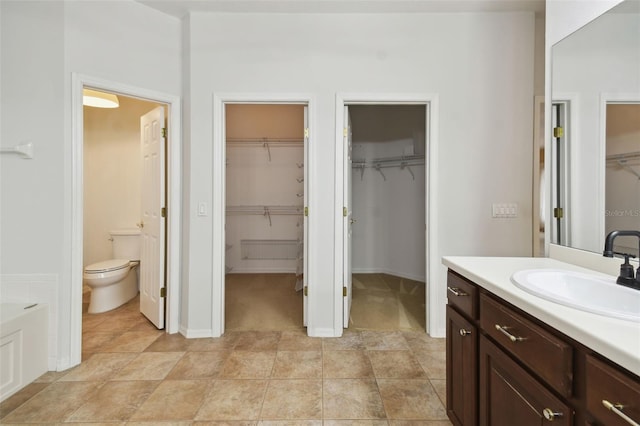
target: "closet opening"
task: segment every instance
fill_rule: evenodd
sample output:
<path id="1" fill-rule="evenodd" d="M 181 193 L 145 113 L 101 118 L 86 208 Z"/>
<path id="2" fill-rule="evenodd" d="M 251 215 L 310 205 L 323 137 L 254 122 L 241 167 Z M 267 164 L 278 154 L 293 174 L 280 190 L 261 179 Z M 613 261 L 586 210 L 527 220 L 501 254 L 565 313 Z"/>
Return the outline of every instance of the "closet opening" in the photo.
<path id="1" fill-rule="evenodd" d="M 224 110 L 226 163 L 225 222 L 225 331 L 301 329 L 305 324 L 304 306 L 306 218 L 304 214 L 307 195 L 305 173 L 307 126 L 307 106 L 303 104 L 225 103 Z"/>
<path id="2" fill-rule="evenodd" d="M 363 104 L 345 106 L 345 119 L 347 151 L 345 155 L 350 172 L 345 171 L 347 201 L 345 231 L 351 247 L 345 247 L 347 288 L 351 279 L 351 301 L 345 302 L 345 327 L 357 329 L 426 331 L 426 195 L 425 136 L 427 132 L 426 105 L 382 105 Z"/>

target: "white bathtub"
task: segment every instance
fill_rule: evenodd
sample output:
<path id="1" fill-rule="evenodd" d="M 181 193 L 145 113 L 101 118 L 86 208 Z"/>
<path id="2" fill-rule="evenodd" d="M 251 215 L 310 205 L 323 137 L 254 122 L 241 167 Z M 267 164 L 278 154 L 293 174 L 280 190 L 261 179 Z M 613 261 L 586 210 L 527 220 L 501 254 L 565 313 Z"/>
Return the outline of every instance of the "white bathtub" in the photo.
<path id="1" fill-rule="evenodd" d="M 0 401 L 4 400 L 36 379 L 48 370 L 48 308 L 45 304 L 7 303 L 0 303 Z"/>

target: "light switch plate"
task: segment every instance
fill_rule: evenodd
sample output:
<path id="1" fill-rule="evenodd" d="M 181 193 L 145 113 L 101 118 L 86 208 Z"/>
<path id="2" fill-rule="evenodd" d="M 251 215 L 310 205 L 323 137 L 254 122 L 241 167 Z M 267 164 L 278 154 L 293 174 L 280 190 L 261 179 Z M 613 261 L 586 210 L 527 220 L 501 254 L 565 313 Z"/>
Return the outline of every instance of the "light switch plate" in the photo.
<path id="1" fill-rule="evenodd" d="M 516 218 L 518 211 L 518 207 L 517 203 L 494 203 L 492 206 L 492 218 Z"/>

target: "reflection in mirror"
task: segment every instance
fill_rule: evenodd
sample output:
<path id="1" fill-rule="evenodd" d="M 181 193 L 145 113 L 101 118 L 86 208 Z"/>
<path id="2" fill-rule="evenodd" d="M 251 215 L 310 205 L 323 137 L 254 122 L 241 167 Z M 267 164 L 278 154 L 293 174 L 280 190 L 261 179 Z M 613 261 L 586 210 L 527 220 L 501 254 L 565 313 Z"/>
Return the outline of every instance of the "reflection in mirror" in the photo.
<path id="1" fill-rule="evenodd" d="M 606 233 L 611 229 L 640 229 L 640 211 L 637 206 L 640 199 L 640 181 L 633 173 L 640 173 L 640 165 L 628 157 L 624 169 L 613 155 L 630 155 L 640 152 L 640 132 L 629 130 L 623 135 L 617 134 L 616 140 L 625 139 L 624 143 L 617 141 L 609 146 L 607 133 L 621 131 L 608 128 L 607 120 L 618 115 L 615 107 L 622 104 L 640 104 L 640 0 L 626 0 L 553 46 L 552 51 L 552 103 L 565 106 L 563 137 L 554 138 L 550 147 L 552 154 L 550 189 L 554 195 L 548 208 L 550 225 L 556 225 L 551 241 L 594 252 L 602 253 Z M 619 250 L 632 251 L 634 243 L 621 239 Z M 553 217 L 554 208 L 557 213 L 563 216 L 559 219 Z M 566 186 L 561 184 L 566 177 Z"/>
<path id="2" fill-rule="evenodd" d="M 606 103 L 606 151 L 605 232 L 608 233 L 614 230 L 639 229 L 640 221 L 640 103 Z M 632 254 L 636 257 L 640 256 L 637 239 L 630 237 L 619 237 L 614 242 L 614 252 Z"/>

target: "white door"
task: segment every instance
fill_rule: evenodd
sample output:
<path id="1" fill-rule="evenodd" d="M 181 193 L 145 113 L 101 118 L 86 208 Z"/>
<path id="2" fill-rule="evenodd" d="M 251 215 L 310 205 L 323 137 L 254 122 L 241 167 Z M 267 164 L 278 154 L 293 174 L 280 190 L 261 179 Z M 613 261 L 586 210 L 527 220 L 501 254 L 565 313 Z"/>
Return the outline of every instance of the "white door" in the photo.
<path id="1" fill-rule="evenodd" d="M 165 219 L 161 211 L 165 205 L 165 140 L 163 132 L 165 113 L 163 107 L 158 107 L 141 117 L 142 192 L 142 204 L 140 276 L 140 312 L 144 315 L 159 329 L 164 328 L 165 310 L 165 299 L 163 294 L 165 282 L 164 278 L 165 246 Z"/>
<path id="2" fill-rule="evenodd" d="M 355 221 L 352 215 L 352 190 L 351 186 L 352 168 L 352 136 L 351 123 L 348 106 L 344 106 L 344 113 L 344 190 L 343 225 L 344 229 L 343 231 L 344 259 L 343 263 L 344 267 L 343 273 L 344 299 L 344 305 L 343 324 L 344 328 L 348 328 L 349 323 L 352 298 L 352 273 L 351 269 L 352 247 L 352 228 Z"/>
<path id="3" fill-rule="evenodd" d="M 308 325 L 308 271 L 308 246 L 308 218 L 305 213 L 303 216 L 303 325 L 306 326 Z M 308 181 L 309 171 L 308 153 L 309 141 L 309 128 L 308 105 L 304 105 L 304 110 L 304 156 L 303 163 L 304 167 L 303 182 L 303 188 L 304 196 L 303 201 L 305 209 L 308 205 L 309 185 Z"/>

